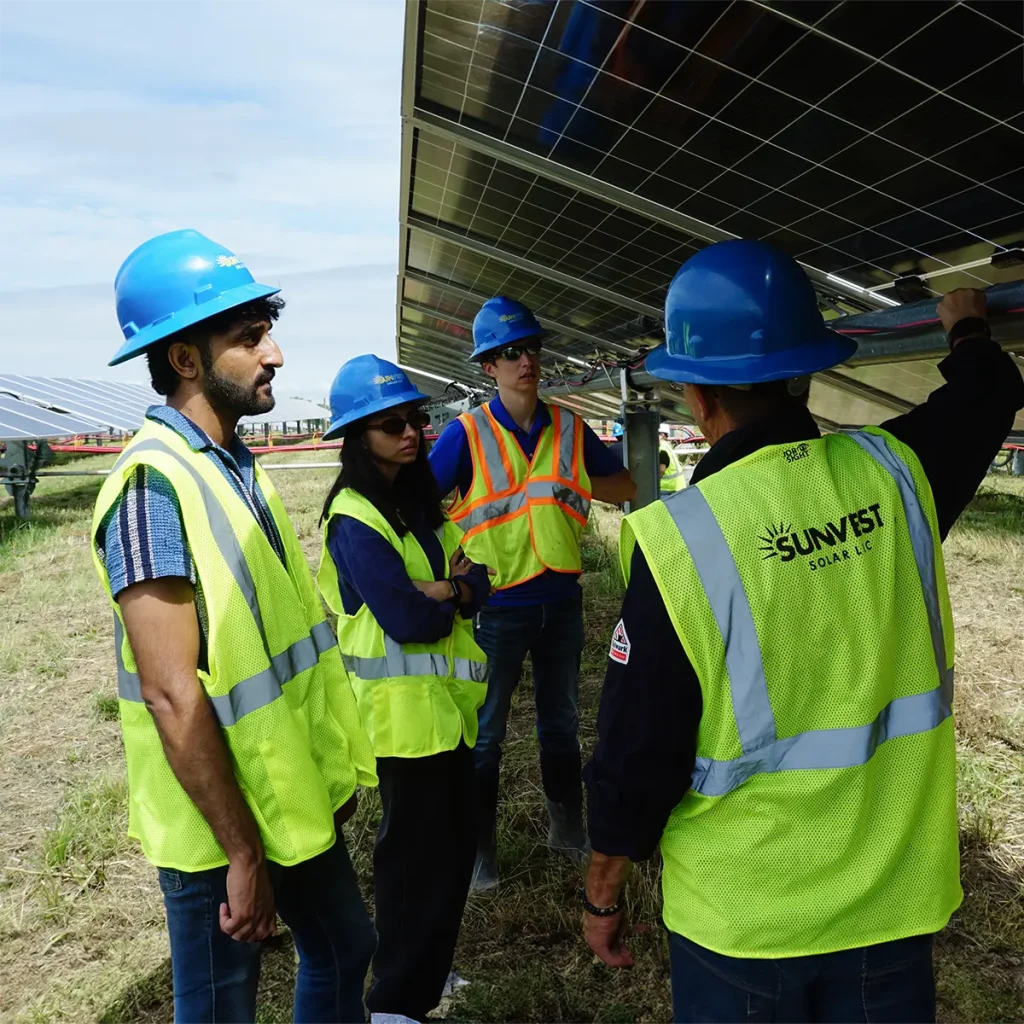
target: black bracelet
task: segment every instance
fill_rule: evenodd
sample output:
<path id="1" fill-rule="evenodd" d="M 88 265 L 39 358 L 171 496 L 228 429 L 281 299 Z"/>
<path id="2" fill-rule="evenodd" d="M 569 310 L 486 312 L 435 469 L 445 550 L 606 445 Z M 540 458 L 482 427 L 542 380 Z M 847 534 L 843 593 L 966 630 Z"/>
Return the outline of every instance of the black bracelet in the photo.
<path id="1" fill-rule="evenodd" d="M 454 600 L 457 604 L 461 604 L 461 592 L 457 582 L 454 578 L 449 578 L 448 582 L 452 585 L 453 591 L 450 600 Z"/>
<path id="2" fill-rule="evenodd" d="M 586 888 L 580 889 L 580 899 L 586 913 L 596 917 L 604 918 L 614 916 L 622 911 L 622 904 L 619 899 L 612 905 L 608 907 L 598 907 L 591 903 L 588 898 L 586 892 Z"/>

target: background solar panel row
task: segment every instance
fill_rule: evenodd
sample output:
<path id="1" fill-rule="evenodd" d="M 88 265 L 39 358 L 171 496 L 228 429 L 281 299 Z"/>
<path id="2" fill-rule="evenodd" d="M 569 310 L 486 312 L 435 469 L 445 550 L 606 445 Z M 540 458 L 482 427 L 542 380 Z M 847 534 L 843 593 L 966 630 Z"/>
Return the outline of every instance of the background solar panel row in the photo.
<path id="1" fill-rule="evenodd" d="M 0 391 L 11 393 L 27 401 L 60 409 L 92 424 L 90 434 L 105 430 L 126 431 L 137 429 L 149 405 L 153 404 L 155 394 L 145 385 L 94 380 L 11 375 L 0 375 Z"/>
<path id="2" fill-rule="evenodd" d="M 90 422 L 41 408 L 30 403 L 24 402 L 5 394 L 0 394 L 0 441 L 27 440 L 43 438 L 66 437 L 95 432 L 95 425 Z"/>

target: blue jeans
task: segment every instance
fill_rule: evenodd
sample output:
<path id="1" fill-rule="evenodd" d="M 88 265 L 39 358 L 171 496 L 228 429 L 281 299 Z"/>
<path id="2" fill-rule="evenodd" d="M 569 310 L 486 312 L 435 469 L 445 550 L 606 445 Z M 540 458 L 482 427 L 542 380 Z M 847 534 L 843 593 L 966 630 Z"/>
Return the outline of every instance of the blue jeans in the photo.
<path id="1" fill-rule="evenodd" d="M 488 684 L 485 702 L 479 711 L 479 730 L 474 752 L 477 773 L 497 772 L 513 693 L 519 683 L 525 658 L 529 654 L 532 662 L 537 734 L 542 755 L 579 757 L 578 680 L 583 641 L 582 592 L 566 600 L 523 607 L 485 607 L 478 615 L 475 638 L 488 657 Z"/>
<path id="2" fill-rule="evenodd" d="M 294 1007 L 295 1024 L 331 1023 L 348 1024 L 364 1021 L 363 992 L 367 969 L 376 943 L 373 927 L 364 905 L 341 832 L 332 848 L 309 861 L 290 867 L 267 863 L 278 913 L 291 930 L 299 956 Z M 254 1022 L 262 945 L 237 941 L 222 933 L 219 923 L 219 905 L 226 900 L 227 866 L 194 873 L 159 868 L 159 882 L 164 895 L 171 949 L 176 1024 Z"/>
<path id="3" fill-rule="evenodd" d="M 669 942 L 674 1021 L 678 1024 L 685 1022 L 821 1022 L 825 1024 L 916 1024 L 935 1020 L 935 989 L 932 962 L 932 935 L 925 935 L 831 953 L 772 960 L 734 958 L 713 952 L 671 932 Z"/>

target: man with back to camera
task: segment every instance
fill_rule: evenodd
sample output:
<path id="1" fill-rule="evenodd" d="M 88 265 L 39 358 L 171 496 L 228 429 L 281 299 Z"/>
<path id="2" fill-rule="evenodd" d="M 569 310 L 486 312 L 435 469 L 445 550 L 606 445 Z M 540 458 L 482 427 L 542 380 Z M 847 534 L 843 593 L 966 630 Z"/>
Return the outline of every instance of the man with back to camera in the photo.
<path id="1" fill-rule="evenodd" d="M 488 403 L 458 417 L 442 432 L 429 457 L 442 494 L 458 491 L 450 517 L 465 530 L 463 547 L 470 560 L 496 569 L 495 593 L 477 618 L 476 640 L 488 656 L 489 681 L 475 748 L 479 837 L 473 886 L 476 891 L 492 889 L 498 882 L 496 828 L 500 760 L 511 700 L 529 652 L 533 671 L 542 780 L 549 820 L 548 845 L 579 860 L 589 847 L 583 822 L 577 702 L 578 679 L 583 640 L 580 538 L 588 518 L 591 497 L 613 504 L 629 500 L 636 494 L 633 481 L 621 462 L 574 412 L 539 400 L 540 356 L 544 332 L 526 305 L 499 295 L 484 304 L 473 323 L 474 350 L 471 356 L 497 384 L 498 395 Z"/>
<path id="2" fill-rule="evenodd" d="M 284 305 L 274 288 L 256 283 L 239 258 L 194 230 L 156 236 L 128 255 L 115 280 L 117 315 L 126 340 L 111 366 L 146 353 L 154 389 L 168 401 L 152 408 L 100 491 L 92 523 L 94 561 L 114 610 L 119 703 L 129 782 L 129 831 L 158 870 L 170 937 L 176 1022 L 254 1021 L 262 940 L 275 932 L 277 912 L 290 927 L 299 955 L 294 1012 L 295 1022 L 363 1021 L 363 986 L 375 939 L 340 829 L 354 809 L 356 785 L 376 785 L 374 757 L 300 543 L 272 484 L 236 434 L 239 417 L 267 412 L 275 406 L 271 382 L 283 358 L 269 332 Z"/>
<path id="3" fill-rule="evenodd" d="M 585 939 L 610 966 L 631 965 L 621 893 L 632 861 L 647 859 L 660 844 L 675 1021 L 932 1021 L 936 1013 L 931 941 L 960 903 L 954 731 L 951 714 L 954 638 L 940 543 L 974 494 L 1024 402 L 1022 374 L 989 335 L 984 294 L 970 290 L 952 291 L 937 306 L 952 351 L 938 367 L 947 381 L 922 405 L 875 428 L 822 436 L 807 408 L 810 375 L 849 359 L 857 345 L 824 327 L 810 282 L 792 259 L 763 242 L 732 241 L 706 247 L 684 264 L 666 296 L 666 344 L 646 359 L 650 373 L 683 384 L 686 401 L 710 445 L 685 490 L 624 519 L 620 557 L 628 584 L 611 647 L 598 721 L 598 742 L 586 772 L 592 853 L 583 898 Z M 969 414 L 972 430 L 949 435 L 948 426 Z"/>

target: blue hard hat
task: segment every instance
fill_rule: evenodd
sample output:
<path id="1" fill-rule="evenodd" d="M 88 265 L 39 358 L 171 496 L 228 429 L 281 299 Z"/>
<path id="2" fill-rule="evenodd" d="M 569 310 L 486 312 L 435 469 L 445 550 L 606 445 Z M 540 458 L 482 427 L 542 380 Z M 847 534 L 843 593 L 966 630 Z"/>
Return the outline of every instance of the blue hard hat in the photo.
<path id="1" fill-rule="evenodd" d="M 542 338 L 545 333 L 531 311 L 521 302 L 502 296 L 497 296 L 486 301 L 474 318 L 473 325 L 474 348 L 469 361 L 479 361 L 481 357 L 492 350 L 502 348 L 527 338 Z"/>
<path id="2" fill-rule="evenodd" d="M 184 229 L 152 237 L 132 252 L 120 267 L 115 279 L 115 298 L 118 321 L 126 341 L 108 365 L 113 366 L 142 353 L 146 348 L 176 332 L 237 306 L 275 294 L 281 289 L 257 283 L 240 259 L 228 250 L 195 230 Z"/>
<path id="3" fill-rule="evenodd" d="M 825 327 L 811 282 L 795 260 L 768 243 L 750 240 L 729 240 L 706 246 L 683 264 L 668 289 L 665 305 L 666 343 L 647 355 L 645 368 L 656 377 L 679 382 L 716 385 L 750 384 L 807 375 L 842 363 L 856 351 L 856 343 Z"/>
<path id="4" fill-rule="evenodd" d="M 347 426 L 356 421 L 386 409 L 406 403 L 426 401 L 429 397 L 418 390 L 403 370 L 395 364 L 371 354 L 364 354 L 350 359 L 339 370 L 332 384 L 329 397 L 332 422 L 322 439 L 327 440 L 343 436 Z"/>

